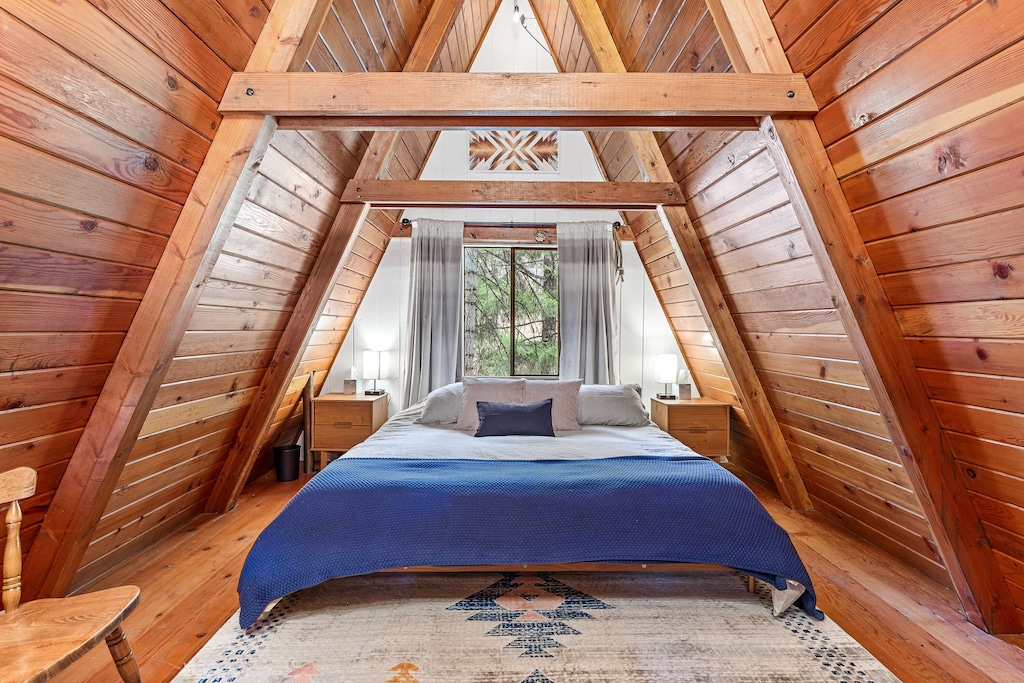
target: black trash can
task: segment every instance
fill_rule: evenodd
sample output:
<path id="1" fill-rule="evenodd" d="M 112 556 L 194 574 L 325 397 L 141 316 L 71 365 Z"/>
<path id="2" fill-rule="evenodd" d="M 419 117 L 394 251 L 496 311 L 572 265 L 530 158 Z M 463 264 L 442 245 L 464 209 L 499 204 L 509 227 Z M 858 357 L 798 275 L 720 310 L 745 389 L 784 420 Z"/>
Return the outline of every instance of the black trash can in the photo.
<path id="1" fill-rule="evenodd" d="M 292 481 L 298 478 L 300 470 L 299 462 L 301 450 L 299 445 L 286 445 L 284 446 L 275 446 L 273 450 L 275 467 L 277 480 L 280 482 Z"/>

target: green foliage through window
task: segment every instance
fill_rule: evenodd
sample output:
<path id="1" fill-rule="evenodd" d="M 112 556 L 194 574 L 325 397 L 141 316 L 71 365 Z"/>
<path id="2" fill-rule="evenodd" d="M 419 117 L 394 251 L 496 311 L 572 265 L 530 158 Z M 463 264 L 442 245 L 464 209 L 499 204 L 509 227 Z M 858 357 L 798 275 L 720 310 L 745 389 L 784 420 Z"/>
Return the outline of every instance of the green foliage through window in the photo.
<path id="1" fill-rule="evenodd" d="M 557 376 L 559 351 L 558 312 L 557 249 L 499 247 L 465 247 L 464 307 L 464 374 L 472 376 L 499 376 L 518 375 Z"/>

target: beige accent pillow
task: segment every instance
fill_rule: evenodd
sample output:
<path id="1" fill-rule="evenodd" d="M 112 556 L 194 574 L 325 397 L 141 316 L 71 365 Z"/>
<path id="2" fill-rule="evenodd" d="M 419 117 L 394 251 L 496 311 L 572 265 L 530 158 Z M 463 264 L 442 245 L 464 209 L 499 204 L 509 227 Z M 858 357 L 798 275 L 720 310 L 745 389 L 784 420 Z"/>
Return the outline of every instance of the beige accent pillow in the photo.
<path id="1" fill-rule="evenodd" d="M 479 424 L 477 406 L 478 401 L 510 403 L 523 403 L 523 390 L 526 380 L 517 378 L 496 378 L 464 377 L 463 382 L 463 387 L 459 417 L 456 425 L 456 429 L 477 431 Z"/>
<path id="2" fill-rule="evenodd" d="M 543 400 L 549 398 L 553 399 L 552 406 L 552 420 L 554 431 L 577 431 L 581 429 L 577 419 L 578 398 L 583 379 L 574 380 L 526 380 L 522 401 L 527 403 Z"/>

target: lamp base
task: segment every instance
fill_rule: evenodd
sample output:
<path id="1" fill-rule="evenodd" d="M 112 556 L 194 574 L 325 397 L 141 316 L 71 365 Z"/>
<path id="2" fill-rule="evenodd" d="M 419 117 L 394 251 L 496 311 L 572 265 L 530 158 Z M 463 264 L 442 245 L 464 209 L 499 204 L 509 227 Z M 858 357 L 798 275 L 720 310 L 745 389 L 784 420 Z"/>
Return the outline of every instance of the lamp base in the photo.
<path id="1" fill-rule="evenodd" d="M 677 396 L 673 394 L 663 394 L 659 393 L 656 397 L 660 400 L 673 400 L 677 399 Z"/>
<path id="2" fill-rule="evenodd" d="M 363 392 L 366 395 L 370 395 L 374 396 L 383 395 L 388 392 L 382 389 L 368 389 Z"/>

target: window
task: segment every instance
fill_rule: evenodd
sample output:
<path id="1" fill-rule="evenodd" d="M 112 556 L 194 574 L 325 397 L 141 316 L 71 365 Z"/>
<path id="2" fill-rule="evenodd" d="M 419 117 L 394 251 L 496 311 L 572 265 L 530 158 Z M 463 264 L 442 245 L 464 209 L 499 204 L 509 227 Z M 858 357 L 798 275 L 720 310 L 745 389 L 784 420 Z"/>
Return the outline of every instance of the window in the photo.
<path id="1" fill-rule="evenodd" d="M 552 248 L 465 247 L 464 296 L 464 374 L 472 376 L 557 376 L 559 351 L 558 310 L 557 250 Z"/>

